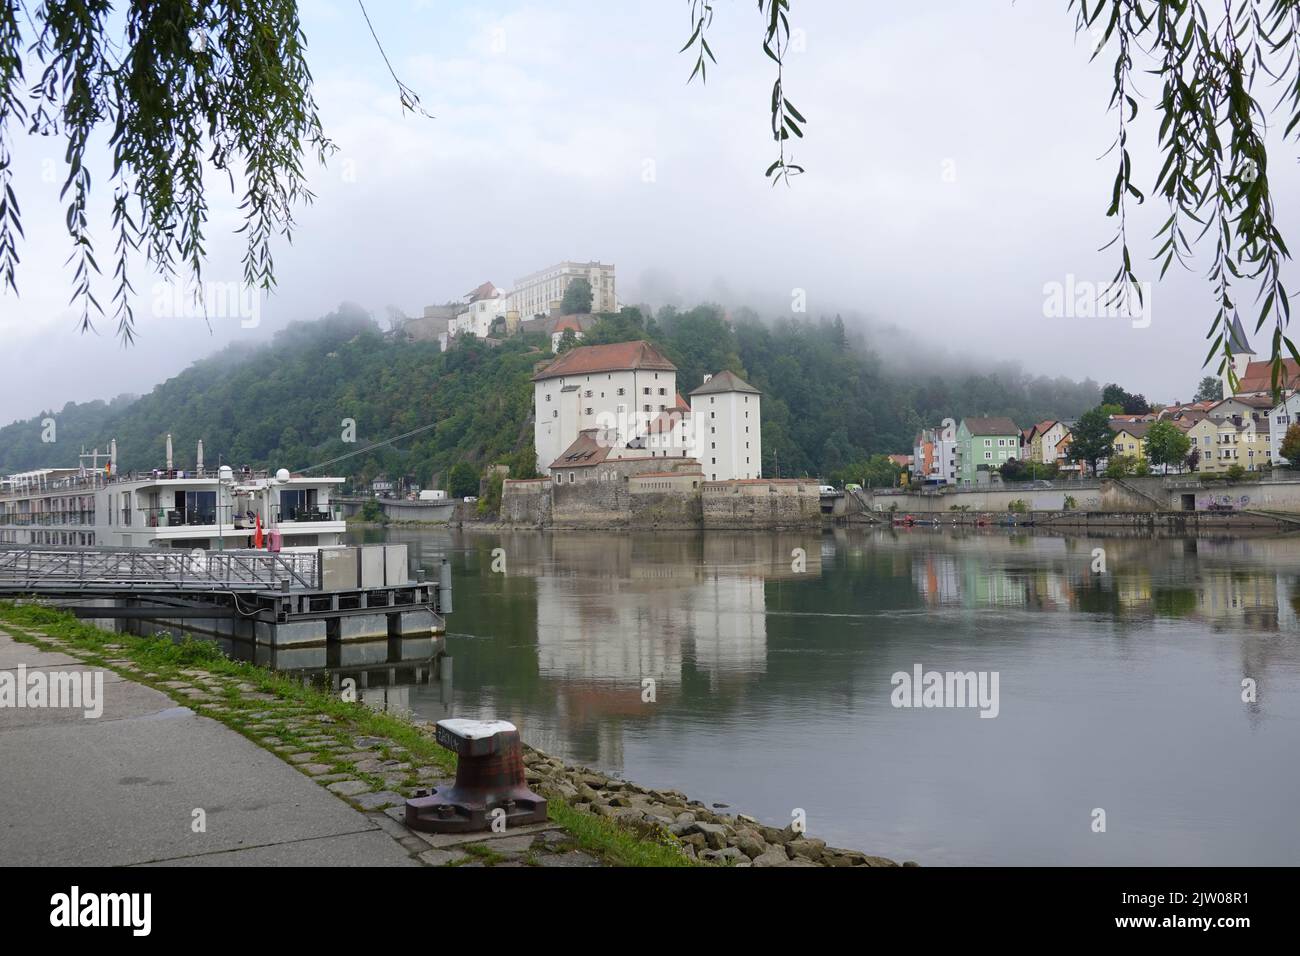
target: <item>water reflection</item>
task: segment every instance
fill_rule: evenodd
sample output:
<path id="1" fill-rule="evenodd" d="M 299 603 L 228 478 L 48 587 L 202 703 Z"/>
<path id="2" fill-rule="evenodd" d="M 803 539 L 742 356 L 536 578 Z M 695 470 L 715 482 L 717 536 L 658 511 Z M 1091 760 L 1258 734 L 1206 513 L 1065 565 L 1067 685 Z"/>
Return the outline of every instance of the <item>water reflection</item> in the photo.
<path id="1" fill-rule="evenodd" d="M 843 530 L 822 534 L 474 534 L 396 529 L 386 532 L 430 572 L 448 554 L 455 573 L 456 611 L 449 622 L 448 649 L 455 659 L 455 700 L 440 699 L 436 687 L 412 686 L 407 703 L 420 716 L 495 716 L 518 721 L 528 741 L 570 759 L 728 804 L 777 823 L 804 807 L 817 833 L 835 842 L 929 863 L 1295 863 L 1300 851 L 1290 812 L 1300 775 L 1292 759 L 1300 740 L 1300 538 L 1219 539 L 1052 536 L 1021 531 Z M 996 670 L 1001 674 L 1001 716 L 991 721 L 969 712 L 896 710 L 889 704 L 890 676 L 917 663 L 941 669 Z M 1107 806 L 1115 839 L 1090 833 L 1088 813 Z M 1242 700 L 1244 679 L 1257 682 L 1258 700 Z M 1242 785 L 1265 772 L 1269 786 Z M 1093 571 L 1102 548 L 1105 573 Z"/>

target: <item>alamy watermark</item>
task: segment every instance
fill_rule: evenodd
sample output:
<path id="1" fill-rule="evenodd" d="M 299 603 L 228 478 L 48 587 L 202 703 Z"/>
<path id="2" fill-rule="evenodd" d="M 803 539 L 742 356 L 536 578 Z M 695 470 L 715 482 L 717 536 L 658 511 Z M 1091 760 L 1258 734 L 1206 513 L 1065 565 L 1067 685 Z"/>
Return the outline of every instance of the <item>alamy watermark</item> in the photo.
<path id="1" fill-rule="evenodd" d="M 158 318 L 175 318 L 216 320 L 239 319 L 241 328 L 255 328 L 260 324 L 262 297 L 262 289 L 242 281 L 218 282 L 204 280 L 200 283 L 164 281 L 156 283 L 152 289 L 152 314 Z"/>
<path id="2" fill-rule="evenodd" d="M 944 672 L 923 670 L 922 664 L 916 663 L 911 673 L 900 671 L 892 675 L 891 684 L 894 688 L 889 697 L 894 708 L 979 708 L 981 718 L 996 718 L 1000 712 L 999 693 L 999 671 Z"/>
<path id="3" fill-rule="evenodd" d="M 125 927 L 131 929 L 133 935 L 139 937 L 148 936 L 151 931 L 151 909 L 152 897 L 150 893 L 82 893 L 75 884 L 68 893 L 56 893 L 51 898 L 50 926 L 58 928 L 97 927 Z"/>
<path id="4" fill-rule="evenodd" d="M 21 664 L 13 671 L 0 671 L 0 708 L 31 709 L 81 709 L 85 718 L 92 719 L 99 718 L 103 712 L 103 671 L 56 671 L 34 670 L 29 673 L 25 664 Z"/>
<path id="5" fill-rule="evenodd" d="M 1047 318 L 1109 318 L 1130 320 L 1133 328 L 1145 329 L 1151 325 L 1152 287 L 1151 282 L 1122 282 L 1077 280 L 1073 274 L 1067 274 L 1064 282 L 1050 281 L 1043 285 L 1043 315 Z"/>

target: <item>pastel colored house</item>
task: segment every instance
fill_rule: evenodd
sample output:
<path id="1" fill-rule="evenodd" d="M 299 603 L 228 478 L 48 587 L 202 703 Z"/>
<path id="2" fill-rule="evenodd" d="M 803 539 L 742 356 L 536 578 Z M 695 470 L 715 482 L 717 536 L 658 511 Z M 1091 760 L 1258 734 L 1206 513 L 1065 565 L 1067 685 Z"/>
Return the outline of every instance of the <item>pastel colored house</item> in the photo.
<path id="1" fill-rule="evenodd" d="M 995 471 L 1008 461 L 1021 458 L 1021 429 L 1007 417 L 969 417 L 962 420 L 957 433 L 957 473 L 960 484 L 974 484 L 980 473 Z"/>
<path id="2" fill-rule="evenodd" d="M 1109 426 L 1117 433 L 1112 447 L 1114 456 L 1124 455 L 1140 459 L 1146 459 L 1145 437 L 1152 423 L 1148 422 L 1133 422 L 1111 421 Z"/>
<path id="3" fill-rule="evenodd" d="M 1286 395 L 1269 413 L 1270 435 L 1270 452 L 1272 464 L 1284 464 L 1291 463 L 1281 455 L 1281 446 L 1290 427 L 1300 422 L 1300 391 L 1293 391 Z"/>
<path id="4" fill-rule="evenodd" d="M 1045 420 L 1034 425 L 1029 431 L 1029 449 L 1027 457 L 1032 461 L 1044 464 L 1058 464 L 1058 449 L 1062 440 L 1069 435 L 1069 428 L 1065 423 L 1055 420 Z"/>

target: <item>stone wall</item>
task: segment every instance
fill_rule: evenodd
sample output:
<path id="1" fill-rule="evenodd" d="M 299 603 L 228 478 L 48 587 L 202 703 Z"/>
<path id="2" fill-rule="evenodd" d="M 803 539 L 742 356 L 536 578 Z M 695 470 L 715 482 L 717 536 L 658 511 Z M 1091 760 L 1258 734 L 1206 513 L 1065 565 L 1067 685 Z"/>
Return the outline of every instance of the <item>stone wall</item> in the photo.
<path id="1" fill-rule="evenodd" d="M 588 469 L 573 469 L 575 482 L 559 481 L 551 485 L 551 526 L 559 528 L 590 529 L 637 527 L 699 527 L 698 522 L 690 524 L 691 515 L 699 510 L 693 503 L 695 493 L 642 491 L 632 488 L 630 479 L 637 475 L 663 472 L 667 460 L 660 458 L 632 458 L 605 462 Z M 672 470 L 698 471 L 698 463 L 679 460 L 668 467 Z"/>
<path id="2" fill-rule="evenodd" d="M 1024 500 L 1031 511 L 1062 511 L 1066 495 L 1075 498 L 1074 510 L 1111 514 L 1123 512 L 1148 513 L 1158 510 L 1187 511 L 1185 496 L 1189 495 L 1196 511 L 1207 511 L 1212 504 L 1220 508 L 1229 506 L 1234 510 L 1265 510 L 1300 514 L 1300 475 L 1293 480 L 1288 473 L 1286 478 L 1264 481 L 1201 481 L 1194 475 L 1149 476 L 1089 482 L 1080 487 L 1061 482 L 1051 489 L 1035 489 L 1006 486 L 997 490 L 966 489 L 933 494 L 910 494 L 868 493 L 867 502 L 872 511 L 887 511 L 894 505 L 899 513 L 927 514 L 951 512 L 955 506 L 973 512 L 1006 512 L 1009 504 L 1016 499 Z"/>
<path id="3" fill-rule="evenodd" d="M 501 513 L 501 521 L 512 526 L 541 528 L 549 525 L 551 509 L 551 483 L 549 479 L 513 480 L 508 479 L 503 482 Z"/>
<path id="4" fill-rule="evenodd" d="M 703 483 L 699 492 L 634 490 L 623 480 L 551 483 L 544 481 L 506 481 L 503 487 L 501 522 L 512 527 L 558 528 L 594 530 L 628 528 L 674 530 L 771 530 L 819 527 L 821 522 L 820 497 L 816 483 L 790 480 L 761 480 Z"/>
<path id="5" fill-rule="evenodd" d="M 700 494 L 671 491 L 667 492 L 634 492 L 629 496 L 630 502 L 629 526 L 639 529 L 658 530 L 700 529 L 702 521 Z"/>
<path id="6" fill-rule="evenodd" d="M 887 511 L 893 506 L 897 505 L 897 512 L 918 514 L 945 513 L 963 508 L 975 512 L 1007 512 L 1010 504 L 1018 500 L 1025 501 L 1030 511 L 1064 511 L 1066 496 L 1073 497 L 1079 510 L 1101 510 L 1101 489 L 1093 484 L 1079 489 L 1062 485 L 1051 489 L 1012 488 L 1008 489 L 974 489 L 932 494 L 869 494 L 867 498 L 870 509 Z"/>
<path id="7" fill-rule="evenodd" d="M 701 488 L 702 517 L 704 529 L 778 529 L 820 526 L 822 519 L 819 487 L 815 482 L 783 479 L 759 479 L 724 482 L 706 482 Z"/>

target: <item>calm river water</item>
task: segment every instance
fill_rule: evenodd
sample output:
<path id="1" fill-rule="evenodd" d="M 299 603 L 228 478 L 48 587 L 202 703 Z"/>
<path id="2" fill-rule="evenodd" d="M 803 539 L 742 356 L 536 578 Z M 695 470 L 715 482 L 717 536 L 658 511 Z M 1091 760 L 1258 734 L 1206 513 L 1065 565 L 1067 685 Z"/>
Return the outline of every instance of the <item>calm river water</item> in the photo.
<path id="1" fill-rule="evenodd" d="M 559 756 L 784 825 L 802 808 L 811 834 L 834 844 L 927 864 L 1300 864 L 1300 782 L 1300 536 L 1239 539 L 1069 538 L 1000 531 L 854 530 L 804 534 L 493 534 L 374 529 L 354 532 L 354 540 L 409 543 L 413 560 L 431 571 L 444 554 L 454 565 L 455 608 L 448 625 L 455 684 L 449 709 L 434 686 L 409 687 L 410 708 L 432 719 L 455 714 L 513 719 L 527 741 Z M 998 714 L 990 720 L 974 708 L 903 708 L 892 705 L 893 675 L 921 670 L 998 673 Z M 1095 548 L 1105 548 L 1106 573 L 1093 573 Z M 1247 678 L 1257 688 L 1253 703 L 1242 700 Z M 1097 809 L 1105 812 L 1105 832 L 1094 832 Z M 653 680 L 654 702 L 644 702 L 646 679 Z"/>

